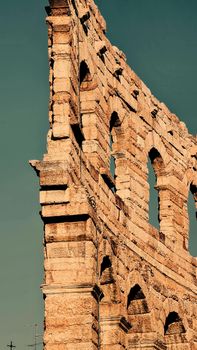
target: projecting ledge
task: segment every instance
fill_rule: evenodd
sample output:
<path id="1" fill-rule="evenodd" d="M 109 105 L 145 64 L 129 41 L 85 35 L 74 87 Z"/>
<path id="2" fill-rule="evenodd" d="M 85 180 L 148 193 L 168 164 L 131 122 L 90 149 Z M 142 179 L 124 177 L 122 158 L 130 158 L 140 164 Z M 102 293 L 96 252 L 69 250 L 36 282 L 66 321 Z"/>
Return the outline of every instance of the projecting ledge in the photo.
<path id="1" fill-rule="evenodd" d="M 44 295 L 53 294 L 73 293 L 80 294 L 80 295 L 83 293 L 91 293 L 97 300 L 98 296 L 100 300 L 101 299 L 103 294 L 101 289 L 96 285 L 81 285 L 83 284 L 75 285 L 62 285 L 57 284 L 51 285 L 42 284 L 41 287 L 41 289 Z"/>
<path id="2" fill-rule="evenodd" d="M 125 333 L 128 333 L 129 331 L 132 327 L 132 325 L 127 321 L 125 317 L 121 316 L 114 316 L 110 317 L 107 317 L 101 318 L 101 325 L 104 326 L 106 325 L 109 326 L 113 327 L 116 326 L 120 327 Z"/>
<path id="3" fill-rule="evenodd" d="M 138 339 L 135 334 L 133 340 L 129 340 L 129 345 L 128 349 L 131 350 L 139 350 L 143 349 L 146 350 L 150 349 L 155 350 L 167 350 L 167 348 L 163 341 L 159 340 L 143 339 Z"/>
<path id="4" fill-rule="evenodd" d="M 46 205 L 42 207 L 41 216 L 44 221 L 49 222 L 53 222 L 59 221 L 57 222 L 78 221 L 82 221 L 87 220 L 88 217 L 94 218 L 95 217 L 95 213 L 93 209 L 90 205 L 89 203 L 74 203 L 70 204 L 64 204 Z"/>

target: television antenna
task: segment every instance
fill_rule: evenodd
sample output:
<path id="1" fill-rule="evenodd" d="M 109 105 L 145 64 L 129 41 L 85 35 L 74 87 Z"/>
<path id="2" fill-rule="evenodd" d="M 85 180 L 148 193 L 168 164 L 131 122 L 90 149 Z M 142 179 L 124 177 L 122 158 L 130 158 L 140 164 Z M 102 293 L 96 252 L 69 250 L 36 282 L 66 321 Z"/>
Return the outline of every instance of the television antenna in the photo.
<path id="1" fill-rule="evenodd" d="M 41 342 L 40 341 L 39 343 L 38 338 L 42 336 L 42 335 L 37 333 L 38 324 L 34 324 L 34 342 L 32 344 L 26 345 L 29 347 L 34 348 L 32 349 L 37 350 L 37 346 L 43 343 Z"/>
<path id="2" fill-rule="evenodd" d="M 14 345 L 13 344 L 12 340 L 9 345 L 6 346 L 8 347 L 12 350 L 17 347 Z"/>

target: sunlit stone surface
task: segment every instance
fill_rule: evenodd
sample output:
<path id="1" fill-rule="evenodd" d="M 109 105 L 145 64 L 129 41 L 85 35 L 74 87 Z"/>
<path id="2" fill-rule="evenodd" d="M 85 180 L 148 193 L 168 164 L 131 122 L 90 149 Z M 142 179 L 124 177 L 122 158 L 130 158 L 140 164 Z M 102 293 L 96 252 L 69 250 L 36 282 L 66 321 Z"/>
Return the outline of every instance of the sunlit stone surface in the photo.
<path id="1" fill-rule="evenodd" d="M 44 350 L 97 350 L 120 349 L 197 350 L 196 258 L 191 257 L 188 251 L 188 217 L 187 208 L 188 194 L 191 189 L 196 204 L 197 198 L 197 139 L 188 133 L 186 126 L 160 102 L 155 98 L 144 84 L 127 65 L 125 55 L 117 48 L 111 45 L 105 35 L 105 22 L 93 0 L 51 0 L 47 12 L 50 76 L 49 130 L 47 141 L 47 152 L 41 161 L 30 161 L 40 179 L 40 192 L 41 214 L 44 224 L 45 281 L 42 287 L 45 300 L 45 323 Z M 159 207 L 155 207 L 159 218 L 159 230 L 149 224 L 149 204 L 148 159 L 150 159 L 155 173 Z"/>

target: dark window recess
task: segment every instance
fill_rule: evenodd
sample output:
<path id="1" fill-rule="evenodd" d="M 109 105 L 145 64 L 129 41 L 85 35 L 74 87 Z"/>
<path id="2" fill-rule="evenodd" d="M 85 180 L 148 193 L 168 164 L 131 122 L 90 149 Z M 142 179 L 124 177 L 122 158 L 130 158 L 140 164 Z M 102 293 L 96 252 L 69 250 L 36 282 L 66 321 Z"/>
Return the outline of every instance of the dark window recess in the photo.
<path id="1" fill-rule="evenodd" d="M 197 187 L 195 185 L 191 184 L 190 186 L 190 190 L 192 194 L 194 197 L 195 198 L 197 199 Z"/>
<path id="2" fill-rule="evenodd" d="M 117 70 L 116 68 L 116 72 L 115 70 L 114 75 L 118 81 L 120 81 L 120 77 L 122 74 L 123 70 L 120 66 Z"/>
<path id="3" fill-rule="evenodd" d="M 141 288 L 137 283 L 134 287 L 132 287 L 128 296 L 127 305 L 128 314 L 131 315 L 141 315 L 149 312 L 149 310 L 147 302 L 144 294 Z"/>
<path id="4" fill-rule="evenodd" d="M 80 65 L 80 72 L 79 74 L 80 86 L 83 82 L 87 82 L 91 80 L 91 76 L 89 68 L 85 61 L 82 61 Z"/>
<path id="5" fill-rule="evenodd" d="M 41 186 L 40 190 L 43 191 L 56 191 L 60 190 L 59 191 L 65 190 L 69 187 L 68 186 L 64 184 L 59 184 L 61 185 L 47 185 Z"/>
<path id="6" fill-rule="evenodd" d="M 115 159 L 111 153 L 110 155 L 110 172 L 113 178 L 115 178 Z M 110 152 L 112 152 L 113 144 L 113 138 L 111 134 L 110 135 Z"/>
<path id="7" fill-rule="evenodd" d="M 99 58 L 101 59 L 104 64 L 105 62 L 105 54 L 107 50 L 106 46 L 103 46 L 98 53 Z"/>
<path id="8" fill-rule="evenodd" d="M 197 213 L 196 209 L 195 202 L 197 203 L 197 188 L 195 185 L 191 184 L 190 187 L 188 199 L 188 211 L 189 229 L 189 251 L 192 256 L 195 256 L 196 252 L 195 253 L 195 249 L 196 243 L 195 245 L 196 240 L 197 222 Z"/>
<path id="9" fill-rule="evenodd" d="M 50 58 L 49 64 L 52 69 L 54 69 L 54 59 L 52 58 Z"/>
<path id="10" fill-rule="evenodd" d="M 128 308 L 131 302 L 135 300 L 141 300 L 145 299 L 145 296 L 142 291 L 141 287 L 137 284 L 132 288 L 131 288 L 130 292 L 128 296 L 127 308 Z"/>
<path id="11" fill-rule="evenodd" d="M 80 19 L 81 23 L 83 24 L 90 19 L 90 12 L 88 11 L 85 13 L 84 14 Z"/>
<path id="12" fill-rule="evenodd" d="M 69 215 L 65 216 L 49 217 L 43 217 L 41 216 L 45 224 L 55 224 L 67 222 L 75 222 L 73 221 L 80 222 L 87 221 L 89 217 L 89 215 L 87 214 L 82 214 L 78 215 Z"/>
<path id="13" fill-rule="evenodd" d="M 156 109 L 154 109 L 151 113 L 154 118 L 156 118 L 157 114 L 158 114 L 158 110 Z"/>
<path id="14" fill-rule="evenodd" d="M 100 302 L 104 297 L 104 295 L 101 289 L 96 285 L 93 287 L 92 293 L 93 297 L 98 301 Z"/>
<path id="15" fill-rule="evenodd" d="M 117 128 L 115 127 L 120 127 L 121 123 L 118 115 L 117 112 L 113 112 L 111 116 L 110 123 L 110 133 L 114 127 Z"/>
<path id="16" fill-rule="evenodd" d="M 109 256 L 105 256 L 103 259 L 103 260 L 101 264 L 101 269 L 100 274 L 101 276 L 106 269 L 111 267 L 112 266 Z"/>
<path id="17" fill-rule="evenodd" d="M 158 229 L 159 229 L 159 224 L 158 209 L 159 205 L 158 196 L 158 192 L 155 188 L 156 178 L 154 170 L 150 159 L 148 161 L 148 174 L 149 192 L 149 220 L 150 224 Z"/>
<path id="18" fill-rule="evenodd" d="M 157 181 L 157 177 L 165 174 L 165 168 L 163 160 L 159 152 L 154 147 L 150 150 L 149 154 L 148 169 L 148 181 L 150 186 L 149 197 L 149 220 L 150 224 L 157 228 L 159 228 L 160 218 L 160 199 L 158 191 L 155 187 L 155 185 Z"/>
<path id="19" fill-rule="evenodd" d="M 75 11 L 75 12 L 78 18 L 79 13 L 78 15 L 78 10 L 76 5 L 75 0 L 71 0 L 71 2 Z"/>
<path id="20" fill-rule="evenodd" d="M 164 327 L 164 334 L 167 335 L 178 334 L 185 333 L 185 329 L 181 319 L 177 313 L 178 312 L 171 312 L 166 319 L 166 321 Z"/>
<path id="21" fill-rule="evenodd" d="M 139 91 L 137 90 L 133 90 L 132 95 L 132 96 L 137 100 L 139 93 Z"/>
<path id="22" fill-rule="evenodd" d="M 79 124 L 75 124 L 71 125 L 72 130 L 74 135 L 77 142 L 81 149 L 82 146 L 82 143 L 85 139 L 80 126 Z"/>
<path id="23" fill-rule="evenodd" d="M 118 115 L 117 112 L 113 112 L 111 116 L 109 128 L 110 130 L 110 137 L 109 141 L 110 151 L 110 172 L 113 179 L 115 179 L 115 159 L 112 153 L 113 151 L 113 146 L 115 133 L 117 136 L 120 129 L 121 123 Z M 112 188 L 113 192 L 115 192 L 115 188 Z"/>
<path id="24" fill-rule="evenodd" d="M 101 175 L 104 181 L 109 188 L 114 192 L 115 192 L 115 186 L 114 179 L 109 171 L 110 170 L 104 169 L 106 168 L 101 168 Z"/>
<path id="25" fill-rule="evenodd" d="M 88 24 L 84 23 L 85 24 L 82 24 L 83 29 L 86 35 L 87 36 L 88 36 L 88 32 L 89 28 Z"/>
<path id="26" fill-rule="evenodd" d="M 100 275 L 101 279 L 100 281 L 101 285 L 103 285 L 110 284 L 114 282 L 112 268 L 111 260 L 110 260 L 109 256 L 105 256 L 103 259 L 101 266 Z"/>
<path id="27" fill-rule="evenodd" d="M 163 160 L 159 152 L 153 147 L 150 151 L 149 153 L 149 157 L 151 161 L 152 166 L 154 170 L 156 176 L 161 175 L 163 174 L 161 173 L 164 169 L 164 165 Z"/>

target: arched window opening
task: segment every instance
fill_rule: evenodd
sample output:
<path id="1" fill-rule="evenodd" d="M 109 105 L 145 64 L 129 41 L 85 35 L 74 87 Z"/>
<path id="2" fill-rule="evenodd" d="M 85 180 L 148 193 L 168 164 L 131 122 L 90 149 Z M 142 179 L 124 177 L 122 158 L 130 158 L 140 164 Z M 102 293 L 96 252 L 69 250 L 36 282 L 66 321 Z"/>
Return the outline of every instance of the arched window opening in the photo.
<path id="1" fill-rule="evenodd" d="M 158 206 L 158 192 L 155 188 L 156 180 L 156 178 L 153 167 L 152 166 L 150 158 L 148 161 L 148 174 L 149 192 L 149 223 L 153 226 L 159 229 Z"/>
<path id="2" fill-rule="evenodd" d="M 101 46 L 98 51 L 97 54 L 104 64 L 105 64 L 105 54 L 107 51 L 107 47 L 101 43 Z"/>
<path id="3" fill-rule="evenodd" d="M 103 259 L 101 266 L 101 270 L 100 274 L 101 276 L 104 271 L 112 266 L 109 256 L 105 256 Z"/>
<path id="4" fill-rule="evenodd" d="M 170 312 L 166 320 L 164 327 L 164 333 L 165 335 L 169 335 L 185 333 L 185 329 L 181 319 L 178 314 L 177 312 Z"/>
<path id="5" fill-rule="evenodd" d="M 117 112 L 113 112 L 111 116 L 110 123 L 110 133 L 114 127 L 116 128 L 120 127 L 121 124 L 120 121 L 119 117 Z"/>
<path id="6" fill-rule="evenodd" d="M 75 124 L 71 125 L 72 130 L 76 141 L 80 148 L 82 148 L 82 144 L 84 140 L 84 136 L 82 132 L 81 128 L 79 124 Z"/>
<path id="7" fill-rule="evenodd" d="M 129 314 L 131 315 L 144 314 L 149 312 L 148 307 L 146 300 L 146 298 L 141 288 L 137 283 L 134 287 L 132 287 L 128 295 L 127 302 L 128 315 Z"/>
<path id="8" fill-rule="evenodd" d="M 110 134 L 110 172 L 113 178 L 115 178 L 115 159 L 112 154 L 113 150 L 113 137 L 111 133 Z"/>
<path id="9" fill-rule="evenodd" d="M 197 239 L 196 235 L 197 227 L 197 215 L 195 203 L 197 203 L 197 187 L 191 184 L 190 187 L 188 202 L 188 209 L 189 229 L 189 251 L 192 256 L 197 256 L 197 251 L 196 247 Z"/>
<path id="10" fill-rule="evenodd" d="M 80 17 L 80 21 L 82 25 L 84 31 L 86 35 L 88 35 L 89 25 L 88 26 L 88 21 L 90 18 L 90 13 L 89 11 L 85 11 L 81 18 Z"/>
<path id="11" fill-rule="evenodd" d="M 101 264 L 100 274 L 101 280 L 101 284 L 106 284 L 113 283 L 113 277 L 112 268 L 112 264 L 110 259 L 109 256 L 105 256 Z"/>
<path id="12" fill-rule="evenodd" d="M 123 71 L 122 67 L 118 66 L 117 68 L 116 66 L 116 69 L 114 73 L 114 75 L 119 82 L 120 82 L 120 78 L 122 75 Z"/>
<path id="13" fill-rule="evenodd" d="M 80 65 L 79 78 L 80 83 L 80 87 L 81 89 L 85 89 L 88 88 L 88 85 L 90 82 L 92 80 L 90 71 L 88 66 L 85 61 L 82 61 Z"/>
<path id="14" fill-rule="evenodd" d="M 84 60 L 82 61 L 81 61 L 79 69 L 79 77 L 80 91 L 84 93 L 87 90 L 89 90 L 92 83 L 92 76 L 91 76 L 89 68 L 86 62 Z M 83 128 L 83 113 L 80 113 L 79 119 L 77 122 L 73 122 L 73 123 L 71 126 L 75 139 L 78 144 L 81 149 L 83 145 L 83 141 L 85 141 L 85 136 Z"/>
<path id="15" fill-rule="evenodd" d="M 115 159 L 112 153 L 113 153 L 113 145 L 116 140 L 118 132 L 120 131 L 120 125 L 121 125 L 119 117 L 117 113 L 118 112 L 113 112 L 111 116 L 110 123 L 110 144 L 109 142 L 110 148 L 110 172 L 113 178 L 115 178 Z"/>
<path id="16" fill-rule="evenodd" d="M 163 168 L 164 170 L 164 165 L 163 160 L 159 152 L 154 148 L 152 148 L 149 153 L 148 168 L 148 180 L 150 188 L 149 193 L 149 220 L 150 224 L 158 229 L 159 229 L 159 224 L 160 220 L 159 215 L 159 198 L 157 189 L 155 188 L 157 177 L 162 174 Z"/>
<path id="17" fill-rule="evenodd" d="M 162 173 L 164 169 L 164 165 L 163 160 L 159 152 L 154 148 L 152 148 L 149 153 L 149 157 L 153 168 L 156 176 L 162 175 Z"/>

